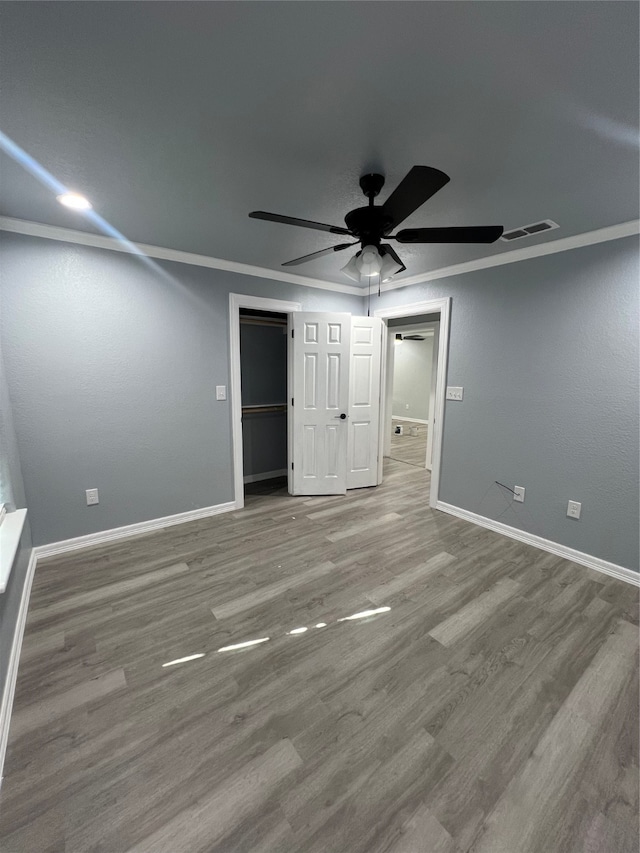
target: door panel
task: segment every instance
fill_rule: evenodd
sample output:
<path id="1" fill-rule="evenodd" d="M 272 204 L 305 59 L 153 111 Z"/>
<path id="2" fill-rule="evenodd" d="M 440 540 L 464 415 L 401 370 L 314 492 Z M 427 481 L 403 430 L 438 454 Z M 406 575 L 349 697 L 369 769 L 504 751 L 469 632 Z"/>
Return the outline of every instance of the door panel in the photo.
<path id="1" fill-rule="evenodd" d="M 351 314 L 295 312 L 292 316 L 292 370 L 293 374 L 292 445 L 293 464 L 292 493 L 302 495 L 345 494 L 347 485 L 347 442 L 348 418 L 340 419 L 341 414 L 348 414 L 349 392 L 349 365 L 351 330 Z"/>
<path id="2" fill-rule="evenodd" d="M 341 354 L 333 353 L 327 354 L 327 393 L 326 408 L 334 413 L 338 412 L 339 406 L 341 399 L 340 390 L 340 383 L 344 381 L 342 373 L 342 367 L 345 360 Z"/>
<path id="3" fill-rule="evenodd" d="M 351 336 L 350 375 L 347 465 L 347 488 L 356 488 L 378 485 L 378 453 L 382 322 L 379 318 L 352 317 Z"/>

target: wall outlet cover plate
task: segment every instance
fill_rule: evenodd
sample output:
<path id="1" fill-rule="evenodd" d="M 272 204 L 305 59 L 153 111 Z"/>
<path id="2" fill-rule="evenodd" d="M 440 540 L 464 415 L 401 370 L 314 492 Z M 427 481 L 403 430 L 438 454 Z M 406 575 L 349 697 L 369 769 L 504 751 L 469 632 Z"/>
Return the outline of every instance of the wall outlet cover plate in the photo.
<path id="1" fill-rule="evenodd" d="M 567 508 L 567 517 L 576 519 L 580 519 L 581 511 L 581 503 L 576 501 L 569 500 Z"/>

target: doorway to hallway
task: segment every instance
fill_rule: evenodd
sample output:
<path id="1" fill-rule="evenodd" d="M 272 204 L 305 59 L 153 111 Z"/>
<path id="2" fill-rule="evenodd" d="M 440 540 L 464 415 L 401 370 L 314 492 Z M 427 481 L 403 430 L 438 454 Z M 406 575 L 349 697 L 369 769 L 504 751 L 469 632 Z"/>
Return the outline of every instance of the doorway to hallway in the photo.
<path id="1" fill-rule="evenodd" d="M 450 308 L 450 297 L 431 300 L 375 310 L 374 314 L 384 322 L 380 431 L 383 441 L 383 452 L 379 460 L 379 474 L 382 481 L 383 465 L 393 454 L 406 466 L 426 468 L 430 473 L 429 506 L 435 508 L 438 500 L 447 366 Z M 426 347 L 431 353 L 430 367 L 425 359 L 423 367 L 410 366 L 404 381 L 394 382 L 395 351 L 411 343 L 423 345 L 428 337 L 431 339 Z M 416 351 L 406 349 L 408 360 L 411 366 Z"/>
<path id="2" fill-rule="evenodd" d="M 384 427 L 390 434 L 389 457 L 418 467 L 432 469 L 432 443 L 429 439 L 433 432 L 435 385 L 437 370 L 437 343 L 439 327 L 439 314 L 416 324 L 407 325 L 403 317 L 388 322 L 387 398 L 390 402 L 390 419 Z"/>

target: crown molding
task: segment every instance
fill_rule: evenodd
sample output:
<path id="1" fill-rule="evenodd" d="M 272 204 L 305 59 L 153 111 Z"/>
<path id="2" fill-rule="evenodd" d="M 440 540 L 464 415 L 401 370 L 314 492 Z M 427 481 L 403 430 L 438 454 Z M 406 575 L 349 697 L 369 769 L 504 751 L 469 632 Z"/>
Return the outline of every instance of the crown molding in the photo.
<path id="1" fill-rule="evenodd" d="M 33 236 L 129 254 L 139 253 L 155 259 L 215 269 L 314 288 L 366 297 L 368 292 L 366 288 L 302 276 L 259 266 L 241 263 L 183 251 L 144 244 L 125 244 L 114 238 L 71 229 L 7 217 L 0 215 L 0 230 L 29 236 Z M 411 276 L 381 285 L 380 291 L 384 292 L 488 268 L 504 265 L 635 235 L 640 234 L 640 219 L 626 222 L 583 233 L 493 255 Z"/>
<path id="2" fill-rule="evenodd" d="M 640 233 L 640 220 L 632 220 L 623 223 L 523 248 L 505 252 L 442 268 L 383 284 L 380 289 L 384 292 L 426 282 L 479 270 L 517 262 L 622 238 Z"/>
<path id="3" fill-rule="evenodd" d="M 208 256 L 140 243 L 124 243 L 114 238 L 71 229 L 7 217 L 0 215 L 0 230 L 24 235 L 49 239 L 129 254 L 141 254 L 151 258 L 220 270 L 309 287 L 346 293 L 362 297 L 364 293 L 363 288 L 350 285 L 330 282 L 244 263 L 235 262 Z"/>

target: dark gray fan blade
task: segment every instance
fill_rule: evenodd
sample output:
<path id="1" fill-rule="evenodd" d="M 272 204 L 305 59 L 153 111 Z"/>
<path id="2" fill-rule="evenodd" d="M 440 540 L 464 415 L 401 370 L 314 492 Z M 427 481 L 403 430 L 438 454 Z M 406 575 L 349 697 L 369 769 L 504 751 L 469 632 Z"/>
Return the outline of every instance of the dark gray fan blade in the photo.
<path id="1" fill-rule="evenodd" d="M 381 207 L 382 212 L 391 222 L 390 229 L 394 228 L 443 187 L 450 179 L 446 174 L 435 168 L 424 166 L 414 166 L 400 183 L 391 195 Z"/>
<path id="2" fill-rule="evenodd" d="M 393 248 L 390 245 L 384 244 L 379 247 L 383 250 L 383 254 L 389 254 L 402 268 L 397 272 L 399 273 L 406 270 L 406 268 L 403 262 Z"/>
<path id="3" fill-rule="evenodd" d="M 250 212 L 248 217 L 269 221 L 313 229 L 338 234 L 351 235 L 351 232 L 342 227 L 329 225 L 312 221 L 261 211 Z"/>
<path id="4" fill-rule="evenodd" d="M 336 252 L 341 251 L 351 246 L 356 245 L 356 243 L 348 243 L 340 244 L 312 253 L 298 258 L 282 264 L 282 266 L 288 266 L 301 264 L 314 259 Z"/>
<path id="5" fill-rule="evenodd" d="M 401 243 L 492 243 L 499 239 L 503 232 L 503 226 L 480 226 L 476 227 L 442 227 L 407 229 L 400 231 L 394 238 Z"/>
<path id="6" fill-rule="evenodd" d="M 425 337 L 420 335 L 403 335 L 403 340 L 421 341 L 425 341 Z"/>

